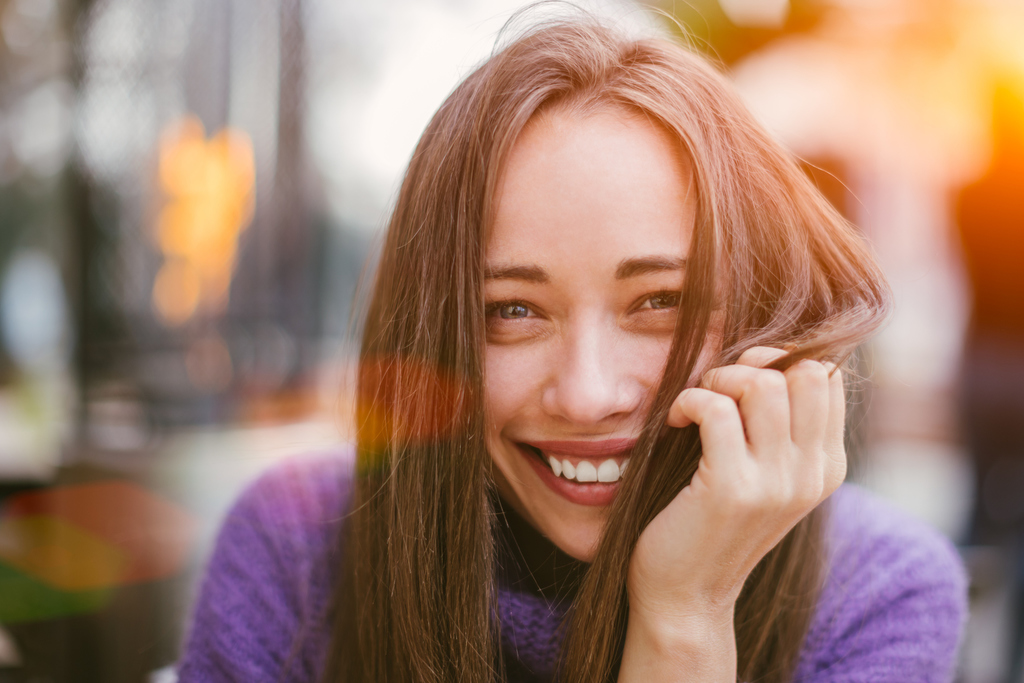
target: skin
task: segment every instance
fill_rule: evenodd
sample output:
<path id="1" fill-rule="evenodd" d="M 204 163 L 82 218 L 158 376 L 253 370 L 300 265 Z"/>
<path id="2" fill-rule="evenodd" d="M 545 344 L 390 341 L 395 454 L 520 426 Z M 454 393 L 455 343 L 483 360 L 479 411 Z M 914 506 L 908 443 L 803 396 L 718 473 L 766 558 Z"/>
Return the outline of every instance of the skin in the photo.
<path id="1" fill-rule="evenodd" d="M 606 524 L 607 508 L 572 503 L 546 487 L 515 444 L 540 440 L 596 441 L 638 435 L 667 361 L 694 219 L 690 168 L 676 141 L 666 131 L 643 118 L 616 109 L 584 115 L 558 110 L 538 115 L 518 138 L 505 167 L 486 253 L 485 301 L 488 307 L 485 397 L 488 445 L 500 494 L 531 524 L 567 554 L 589 562 Z M 754 348 L 745 353 L 736 365 L 708 370 L 699 386 L 683 391 L 672 405 L 667 425 L 676 427 L 698 424 L 704 452 L 694 479 L 643 532 L 632 557 L 627 586 L 630 610 L 620 681 L 736 681 L 736 659 L 733 612 L 743 582 L 756 564 L 796 523 L 837 488 L 846 473 L 842 438 L 845 407 L 840 373 L 821 363 L 805 360 L 783 373 L 762 368 L 784 352 L 778 349 Z M 622 277 L 622 264 L 639 261 L 660 266 Z"/>

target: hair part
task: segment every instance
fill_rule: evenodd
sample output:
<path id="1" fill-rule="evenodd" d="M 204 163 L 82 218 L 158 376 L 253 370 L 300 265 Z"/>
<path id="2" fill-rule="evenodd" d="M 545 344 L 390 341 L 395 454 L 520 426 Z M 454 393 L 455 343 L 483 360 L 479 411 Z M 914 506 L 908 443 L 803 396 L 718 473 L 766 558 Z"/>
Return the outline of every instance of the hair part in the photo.
<path id="1" fill-rule="evenodd" d="M 390 222 L 363 331 L 357 404 L 359 468 L 352 511 L 345 525 L 343 564 L 336 596 L 336 620 L 324 681 L 482 681 L 503 679 L 497 618 L 491 463 L 484 444 L 483 379 L 484 355 L 483 254 L 503 163 L 523 128 L 541 112 L 563 109 L 582 115 L 607 106 L 641 114 L 673 134 L 689 164 L 697 207 L 686 280 L 667 368 L 598 549 L 568 616 L 558 680 L 577 683 L 609 680 L 616 672 L 627 624 L 626 579 L 630 557 L 642 530 L 692 478 L 701 455 L 697 429 L 664 429 L 668 409 L 682 388 L 696 381 L 713 317 L 721 323 L 721 347 L 713 349 L 714 364 L 732 363 L 751 345 L 784 346 L 792 351 L 775 366 L 781 369 L 805 357 L 841 363 L 883 324 L 891 305 L 883 277 L 859 235 L 822 197 L 792 159 L 755 121 L 725 79 L 702 58 L 666 40 L 629 40 L 591 20 L 548 23 L 519 36 L 472 73 L 441 106 L 416 147 Z M 753 570 L 737 602 L 735 620 L 740 678 L 782 683 L 790 678 L 811 619 L 824 574 L 824 508 L 804 518 Z"/>

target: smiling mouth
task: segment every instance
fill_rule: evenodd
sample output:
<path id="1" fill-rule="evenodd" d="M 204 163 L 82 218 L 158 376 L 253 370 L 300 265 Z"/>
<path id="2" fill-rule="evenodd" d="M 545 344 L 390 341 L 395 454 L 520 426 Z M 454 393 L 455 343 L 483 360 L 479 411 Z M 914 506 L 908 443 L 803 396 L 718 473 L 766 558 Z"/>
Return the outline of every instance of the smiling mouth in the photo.
<path id="1" fill-rule="evenodd" d="M 546 452 L 530 444 L 520 442 L 519 446 L 536 457 L 550 469 L 556 477 L 578 483 L 617 483 L 627 468 L 630 458 L 625 456 L 613 457 L 597 460 Z"/>

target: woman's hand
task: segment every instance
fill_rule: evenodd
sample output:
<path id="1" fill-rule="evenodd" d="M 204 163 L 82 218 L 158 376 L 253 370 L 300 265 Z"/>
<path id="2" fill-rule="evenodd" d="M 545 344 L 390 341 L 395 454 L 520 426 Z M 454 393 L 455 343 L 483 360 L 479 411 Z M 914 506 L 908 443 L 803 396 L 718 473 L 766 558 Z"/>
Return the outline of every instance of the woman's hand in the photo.
<path id="1" fill-rule="evenodd" d="M 700 386 L 682 391 L 669 410 L 668 425 L 675 427 L 699 424 L 703 453 L 692 480 L 642 533 L 631 559 L 627 587 L 630 604 L 629 624 L 620 680 L 643 678 L 648 683 L 663 679 L 659 672 L 673 675 L 663 680 L 679 680 L 683 671 L 689 680 L 735 680 L 736 656 L 732 617 L 737 598 L 750 571 L 791 528 L 833 492 L 844 479 L 847 465 L 843 441 L 845 402 L 841 373 L 830 364 L 803 360 L 783 372 L 763 368 L 786 352 L 758 346 L 743 353 L 736 365 L 717 368 L 706 373 Z"/>

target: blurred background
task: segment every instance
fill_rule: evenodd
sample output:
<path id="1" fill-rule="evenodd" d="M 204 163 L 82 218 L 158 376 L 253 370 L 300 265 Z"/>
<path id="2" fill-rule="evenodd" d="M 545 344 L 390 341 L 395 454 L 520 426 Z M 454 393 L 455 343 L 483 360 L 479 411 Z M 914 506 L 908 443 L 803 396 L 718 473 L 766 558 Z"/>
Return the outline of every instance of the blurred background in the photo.
<path id="1" fill-rule="evenodd" d="M 353 348 L 346 338 L 354 289 L 384 221 L 405 164 L 427 120 L 448 92 L 493 46 L 497 32 L 520 2 L 498 0 L 0 0 L 0 681 L 169 683 L 200 573 L 221 518 L 238 492 L 265 468 L 285 457 L 335 450 L 349 439 L 343 385 Z M 867 378 L 851 420 L 853 478 L 935 525 L 959 545 L 972 574 L 972 611 L 958 676 L 968 683 L 1020 682 L 1024 560 L 1024 239 L 1024 0 L 700 0 L 635 2 L 580 2 L 619 22 L 660 25 L 721 62 L 764 123 L 800 156 L 823 192 L 870 239 L 896 291 L 897 316 L 857 362 Z"/>

